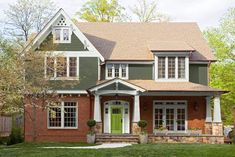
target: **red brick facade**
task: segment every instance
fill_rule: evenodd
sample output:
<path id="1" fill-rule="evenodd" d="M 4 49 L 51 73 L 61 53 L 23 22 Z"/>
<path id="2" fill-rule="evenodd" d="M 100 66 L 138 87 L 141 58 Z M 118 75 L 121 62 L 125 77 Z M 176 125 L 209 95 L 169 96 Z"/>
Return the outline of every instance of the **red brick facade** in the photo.
<path id="1" fill-rule="evenodd" d="M 90 119 L 93 114 L 93 99 L 88 96 L 75 96 L 71 97 L 63 98 L 63 100 L 71 101 L 72 100 L 78 102 L 78 129 L 47 129 L 47 110 L 43 109 L 37 109 L 37 141 L 86 141 L 86 134 L 88 130 L 86 123 L 88 119 Z M 153 134 L 153 100 L 186 100 L 188 105 L 188 128 L 200 128 L 204 131 L 205 120 L 206 114 L 206 104 L 205 97 L 188 97 L 176 96 L 172 97 L 166 96 L 167 97 L 153 96 L 140 96 L 140 109 L 141 119 L 146 120 L 148 123 L 147 130 L 149 134 Z M 102 108 L 101 106 L 102 119 L 103 121 L 103 105 L 105 101 L 114 100 L 118 99 L 119 100 L 124 100 L 130 102 L 130 126 L 131 124 L 133 108 L 133 96 L 120 96 L 116 97 L 112 96 L 101 96 L 101 100 Z M 28 106 L 25 110 L 25 141 L 32 141 L 33 127 L 33 122 L 29 119 L 29 114 L 32 115 L 31 109 Z M 195 104 L 198 107 L 195 110 Z M 130 127 L 130 133 L 131 131 L 131 125 Z"/>

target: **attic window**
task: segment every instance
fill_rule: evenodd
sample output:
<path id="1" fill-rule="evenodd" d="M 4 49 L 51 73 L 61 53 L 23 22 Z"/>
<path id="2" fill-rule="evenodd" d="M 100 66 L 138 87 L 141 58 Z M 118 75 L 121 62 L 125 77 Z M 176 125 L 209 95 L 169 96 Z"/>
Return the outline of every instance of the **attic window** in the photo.
<path id="1" fill-rule="evenodd" d="M 56 26 L 55 28 L 54 26 L 53 37 L 53 42 L 56 43 L 71 43 L 71 29 L 68 27 Z"/>

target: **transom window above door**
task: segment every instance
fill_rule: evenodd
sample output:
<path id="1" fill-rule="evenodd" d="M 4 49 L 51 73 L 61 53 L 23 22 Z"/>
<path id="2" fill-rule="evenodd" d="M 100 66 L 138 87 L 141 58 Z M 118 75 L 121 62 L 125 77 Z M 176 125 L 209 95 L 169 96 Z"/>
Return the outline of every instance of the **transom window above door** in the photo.
<path id="1" fill-rule="evenodd" d="M 110 79 L 118 77 L 118 78 L 127 79 L 128 79 L 128 64 L 113 64 L 110 63 L 106 64 L 106 79 Z"/>
<path id="2" fill-rule="evenodd" d="M 188 81 L 189 75 L 188 77 L 189 65 L 188 56 L 155 56 L 155 80 L 160 81 Z"/>

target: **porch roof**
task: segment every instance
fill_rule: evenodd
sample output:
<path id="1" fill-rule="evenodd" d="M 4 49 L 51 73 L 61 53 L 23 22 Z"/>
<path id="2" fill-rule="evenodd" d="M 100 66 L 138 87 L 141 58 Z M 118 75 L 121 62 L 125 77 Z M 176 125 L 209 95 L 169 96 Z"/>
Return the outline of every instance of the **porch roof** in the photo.
<path id="1" fill-rule="evenodd" d="M 99 87 L 102 85 L 107 85 L 115 80 L 121 80 L 121 82 L 125 82 L 129 85 L 133 85 L 138 88 L 141 89 L 146 92 L 213 92 L 222 94 L 228 92 L 228 91 L 223 90 L 215 88 L 210 87 L 205 85 L 193 83 L 191 82 L 157 82 L 154 80 L 124 80 L 117 78 L 116 79 L 100 81 L 98 81 L 96 86 L 95 87 Z M 95 88 L 93 87 L 89 90 L 93 89 Z"/>
<path id="2" fill-rule="evenodd" d="M 220 89 L 214 88 L 204 85 L 194 83 L 190 82 L 157 82 L 154 80 L 128 80 L 126 81 L 141 87 L 145 89 L 150 92 L 152 91 L 156 91 L 173 92 L 221 92 L 223 93 L 228 92 Z"/>

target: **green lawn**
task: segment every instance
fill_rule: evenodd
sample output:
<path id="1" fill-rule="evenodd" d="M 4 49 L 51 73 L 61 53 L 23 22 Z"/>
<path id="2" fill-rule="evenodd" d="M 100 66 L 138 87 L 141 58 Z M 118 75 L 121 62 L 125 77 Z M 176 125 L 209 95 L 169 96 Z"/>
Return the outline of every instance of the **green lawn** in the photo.
<path id="1" fill-rule="evenodd" d="M 120 157 L 235 157 L 235 145 L 216 145 L 194 144 L 155 144 L 139 145 L 135 145 L 123 148 L 107 149 L 100 149 L 96 150 L 90 149 L 44 149 L 38 147 L 49 146 L 87 146 L 87 144 L 77 143 L 33 143 L 26 143 L 22 144 L 19 144 L 11 146 L 0 146 L 0 157 L 77 157 Z"/>

